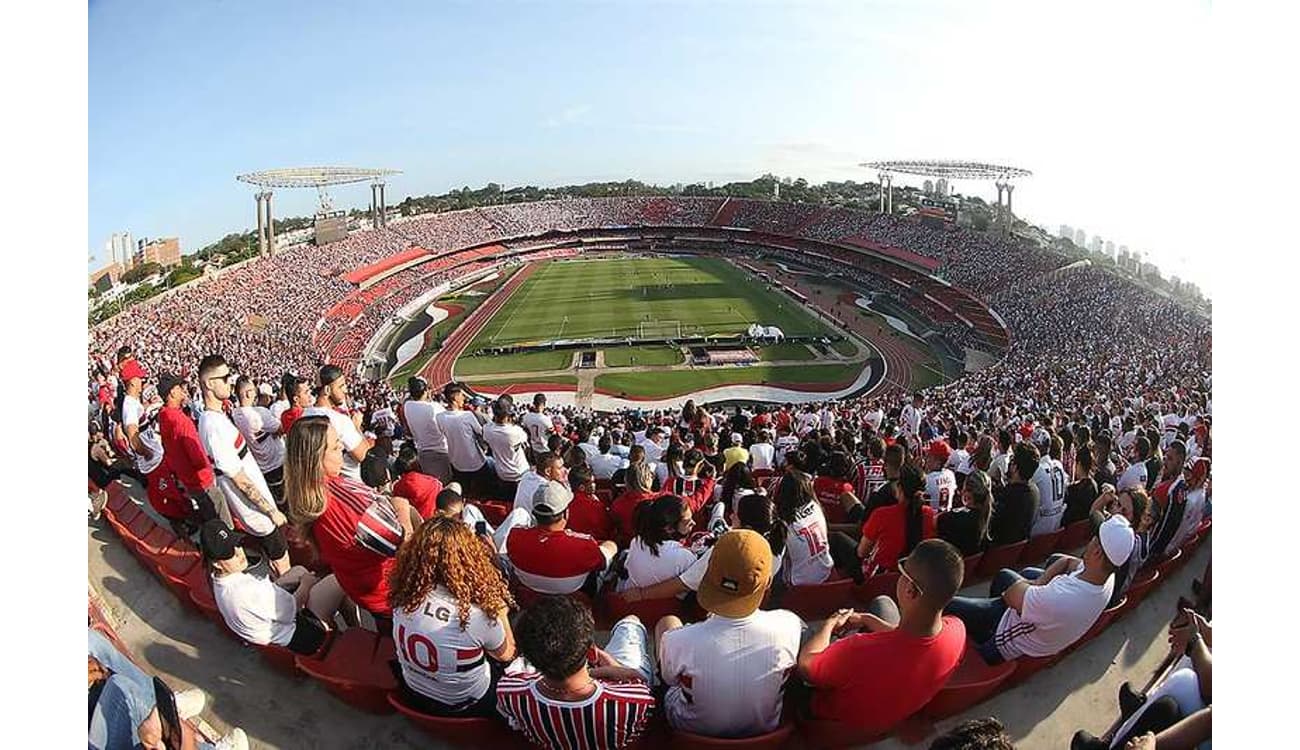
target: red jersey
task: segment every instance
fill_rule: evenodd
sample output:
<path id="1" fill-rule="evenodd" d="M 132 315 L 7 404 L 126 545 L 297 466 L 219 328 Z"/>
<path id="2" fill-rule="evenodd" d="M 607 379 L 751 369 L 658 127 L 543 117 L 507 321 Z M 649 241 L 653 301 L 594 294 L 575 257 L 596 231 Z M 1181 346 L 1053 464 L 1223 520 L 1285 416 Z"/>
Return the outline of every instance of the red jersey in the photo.
<path id="1" fill-rule="evenodd" d="M 850 482 L 827 476 L 818 476 L 813 483 L 813 489 L 821 505 L 828 524 L 840 524 L 847 523 L 848 519 L 839 497 L 845 493 L 853 494 L 853 488 Z"/>
<path id="2" fill-rule="evenodd" d="M 175 474 L 185 488 L 191 492 L 198 493 L 214 485 L 215 476 L 211 462 L 203 446 L 194 423 L 181 408 L 164 406 L 159 412 L 157 417 L 158 433 L 164 449 L 164 459 L 160 469 L 165 468 Z"/>
<path id="3" fill-rule="evenodd" d="M 280 419 L 281 429 L 280 434 L 287 436 L 296 420 L 302 417 L 303 411 L 301 407 L 294 406 L 284 411 Z"/>
<path id="4" fill-rule="evenodd" d="M 617 497 L 611 505 L 611 511 L 616 525 L 615 534 L 615 539 L 621 548 L 625 548 L 636 535 L 635 524 L 635 518 L 636 508 L 643 502 L 654 500 L 662 494 L 653 491 L 641 493 L 628 490 Z"/>
<path id="5" fill-rule="evenodd" d="M 520 582 L 534 591 L 545 594 L 568 594 L 579 590 L 590 573 L 603 569 L 608 562 L 598 542 L 590 536 L 565 529 L 557 531 L 539 527 L 515 527 L 509 533 L 506 544 L 511 562 Z"/>
<path id="6" fill-rule="evenodd" d="M 863 536 L 878 542 L 874 557 L 869 561 L 864 561 L 864 565 L 871 563 L 888 571 L 896 570 L 899 557 L 903 555 L 906 539 L 905 504 L 895 504 L 875 509 L 864 524 L 862 530 Z M 930 504 L 923 504 L 921 509 L 922 519 L 920 540 L 936 537 L 936 521 L 938 513 Z"/>
<path id="7" fill-rule="evenodd" d="M 568 509 L 567 527 L 578 533 L 587 534 L 598 540 L 610 540 L 614 538 L 614 519 L 609 510 L 598 497 L 582 492 L 577 492 Z"/>
<path id="8" fill-rule="evenodd" d="M 809 668 L 809 680 L 814 687 L 811 712 L 816 719 L 841 721 L 867 733 L 887 731 L 928 703 L 943 686 L 959 664 L 966 646 L 966 630 L 960 619 L 944 615 L 940 633 L 930 638 L 920 638 L 899 630 L 877 633 L 863 633 L 840 639 L 812 658 Z"/>
<path id="9" fill-rule="evenodd" d="M 437 478 L 418 471 L 408 471 L 392 486 L 392 495 L 408 499 L 422 519 L 429 520 L 436 512 L 436 498 L 443 488 L 442 482 Z"/>
<path id="10" fill-rule="evenodd" d="M 558 750 L 616 750 L 631 746 L 644 730 L 655 704 L 655 699 L 647 685 L 639 682 L 616 683 L 597 680 L 594 694 L 578 702 L 563 702 L 546 697 L 533 687 L 541 676 L 531 673 L 503 675 L 497 686 L 497 710 L 513 729 L 523 733 L 533 746 Z"/>
<path id="11" fill-rule="evenodd" d="M 397 547 L 401 541 L 402 530 L 386 500 L 376 495 L 364 484 L 341 476 L 328 479 L 326 487 L 327 502 L 324 513 L 312 523 L 311 532 L 320 552 L 321 559 L 330 565 L 337 580 L 344 592 L 358 604 L 373 613 L 390 615 L 388 577 L 394 563 Z"/>

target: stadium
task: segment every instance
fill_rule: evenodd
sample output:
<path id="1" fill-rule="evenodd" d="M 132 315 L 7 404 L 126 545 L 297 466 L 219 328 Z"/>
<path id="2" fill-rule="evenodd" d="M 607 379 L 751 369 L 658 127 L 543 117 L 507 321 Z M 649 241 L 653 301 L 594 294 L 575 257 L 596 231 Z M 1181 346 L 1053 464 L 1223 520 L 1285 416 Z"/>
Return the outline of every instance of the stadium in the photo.
<path id="1" fill-rule="evenodd" d="M 382 469 L 365 483 L 388 498 L 402 472 L 422 470 L 399 465 L 400 445 L 420 442 L 404 408 L 411 402 L 465 390 L 471 404 L 506 404 L 507 417 L 479 407 L 482 427 L 525 420 L 526 404 L 551 421 L 539 450 L 530 444 L 519 456 L 561 455 L 568 472 L 611 455 L 608 436 L 634 450 L 665 434 L 655 495 L 707 494 L 708 507 L 742 480 L 756 488 L 783 471 L 772 464 L 738 480 L 723 453 L 735 447 L 754 457 L 770 428 L 790 471 L 843 482 L 860 507 L 871 493 L 872 443 L 907 446 L 904 455 L 927 462 L 936 444 L 968 460 L 952 467 L 967 482 L 985 440 L 987 460 L 1032 443 L 1035 457 L 1087 481 L 1095 442 L 1104 435 L 1110 482 L 1162 451 L 1188 461 L 1209 456 L 1211 334 L 1204 311 L 1120 273 L 1011 232 L 840 206 L 722 196 L 629 195 L 605 198 L 560 198 L 391 217 L 379 197 L 368 226 L 328 226 L 333 241 L 276 246 L 273 233 L 265 253 L 135 305 L 89 329 L 88 371 L 98 430 L 128 467 L 137 453 L 113 396 L 139 378 L 145 404 L 183 391 L 198 410 L 214 397 L 206 378 L 216 366 L 233 384 L 231 412 L 283 402 L 293 410 L 293 383 L 306 383 L 317 408 L 330 412 L 328 388 L 345 377 L 350 411 Z M 92 468 L 91 494 L 103 505 L 103 525 L 173 603 L 164 619 L 197 638 L 240 643 L 238 675 L 326 711 L 346 711 L 352 725 L 394 747 L 434 740 L 456 746 L 516 746 L 519 739 L 487 719 L 447 719 L 411 709 L 388 664 L 407 656 L 382 619 L 332 631 L 323 646 L 249 641 L 218 602 L 197 528 L 133 479 L 97 482 Z M 1063 700 L 1075 684 L 1063 674 L 1092 670 L 1130 626 L 1160 630 L 1175 596 L 1201 571 L 1208 591 L 1209 508 L 1186 510 L 1163 501 L 1151 538 L 1160 548 L 1067 646 L 988 665 L 970 642 L 935 694 L 901 720 L 865 733 L 828 721 L 788 718 L 777 730 L 744 740 L 702 737 L 659 723 L 647 729 L 641 747 L 828 747 L 917 743 L 975 716 L 1015 714 L 1018 706 Z M 1085 556 L 1096 531 L 1087 515 L 1081 518 L 1005 544 L 980 544 L 962 559 L 962 594 L 982 593 L 1001 569 L 1041 566 L 1053 552 Z M 767 600 L 811 624 L 904 590 L 897 564 L 859 580 L 836 573 L 820 583 L 783 586 Z M 507 529 L 520 505 L 497 445 L 489 447 L 498 474 L 453 466 L 448 470 L 487 525 Z M 694 598 L 627 600 L 612 585 L 595 593 L 576 592 L 604 633 L 630 613 L 652 626 L 663 614 L 701 620 Z M 283 526 L 289 561 L 322 576 L 341 569 L 303 526 Z M 631 489 L 627 468 L 594 484 L 594 496 L 613 513 Z M 1181 461 L 1168 470 L 1158 462 L 1144 478 L 1156 497 L 1185 480 Z M 1123 678 L 1153 689 L 1179 666 L 1146 656 L 1157 677 L 1133 670 Z M 344 741 L 295 726 L 301 741 L 328 747 Z M 525 607 L 540 594 L 513 576 L 514 600 Z M 294 452 L 292 435 L 251 431 L 247 442 L 285 441 Z M 91 614 L 110 633 L 110 619 L 92 597 Z M 673 454 L 695 468 L 676 475 Z M 1078 726 L 1059 726 L 1060 747 Z M 282 457 L 288 492 L 291 459 Z"/>

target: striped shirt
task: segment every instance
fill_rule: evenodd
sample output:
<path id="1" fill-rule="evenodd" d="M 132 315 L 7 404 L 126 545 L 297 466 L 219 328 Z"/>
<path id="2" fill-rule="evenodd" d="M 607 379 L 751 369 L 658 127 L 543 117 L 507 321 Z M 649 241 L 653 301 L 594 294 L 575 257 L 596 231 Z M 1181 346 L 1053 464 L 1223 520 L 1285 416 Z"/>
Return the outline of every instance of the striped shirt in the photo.
<path id="1" fill-rule="evenodd" d="M 563 702 L 546 697 L 537 688 L 541 676 L 532 672 L 503 675 L 497 686 L 497 710 L 513 729 L 523 733 L 531 745 L 556 750 L 614 750 L 630 746 L 644 730 L 655 705 L 655 700 L 646 684 L 635 682 L 615 683 L 596 680 L 594 693 L 581 701 Z"/>

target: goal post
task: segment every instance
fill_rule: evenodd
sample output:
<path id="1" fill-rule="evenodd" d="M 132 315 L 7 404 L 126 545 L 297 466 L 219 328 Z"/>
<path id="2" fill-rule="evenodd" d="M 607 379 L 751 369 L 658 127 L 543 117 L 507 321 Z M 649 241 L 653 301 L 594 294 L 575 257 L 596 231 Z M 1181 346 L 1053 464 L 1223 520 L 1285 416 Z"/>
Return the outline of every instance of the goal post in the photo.
<path id="1" fill-rule="evenodd" d="M 638 325 L 638 339 L 663 339 L 667 338 L 678 339 L 682 338 L 682 329 L 680 320 L 654 320 L 650 321 L 641 321 Z"/>

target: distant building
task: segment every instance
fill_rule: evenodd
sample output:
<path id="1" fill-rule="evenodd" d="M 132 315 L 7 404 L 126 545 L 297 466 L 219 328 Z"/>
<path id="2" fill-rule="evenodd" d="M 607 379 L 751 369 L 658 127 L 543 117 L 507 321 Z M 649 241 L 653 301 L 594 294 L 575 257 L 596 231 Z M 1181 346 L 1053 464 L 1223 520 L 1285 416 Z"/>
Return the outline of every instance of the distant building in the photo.
<path id="1" fill-rule="evenodd" d="M 107 256 L 106 262 L 110 264 L 117 263 L 121 265 L 125 271 L 132 267 L 136 249 L 133 242 L 130 232 L 120 232 L 112 234 L 105 248 Z"/>
<path id="2" fill-rule="evenodd" d="M 1119 252 L 1122 254 L 1128 254 L 1128 246 L 1126 245 L 1120 245 L 1119 248 Z M 1113 253 L 1111 257 L 1114 257 Z"/>
<path id="3" fill-rule="evenodd" d="M 1083 229 L 1075 229 L 1074 241 L 1077 246 L 1081 248 L 1085 247 L 1087 236 Z"/>
<path id="4" fill-rule="evenodd" d="M 943 197 L 948 197 L 950 187 L 946 178 L 939 178 L 935 183 L 935 191 L 938 196 Z"/>
<path id="5" fill-rule="evenodd" d="M 89 276 L 89 286 L 95 288 L 101 293 L 105 292 L 119 282 L 121 276 L 124 272 L 122 265 L 117 262 L 111 262 L 103 267 L 93 272 Z"/>
<path id="6" fill-rule="evenodd" d="M 1058 236 L 1064 239 L 1073 241 L 1074 234 L 1072 229 L 1069 225 L 1059 224 Z"/>
<path id="7" fill-rule="evenodd" d="M 933 181 L 929 179 L 925 179 L 923 183 L 923 192 L 928 195 L 933 195 L 935 192 L 935 186 Z"/>
<path id="8" fill-rule="evenodd" d="M 1114 257 L 1115 253 L 1115 245 L 1113 241 L 1106 241 L 1105 246 L 1105 254 L 1109 257 Z"/>
<path id="9" fill-rule="evenodd" d="M 1089 246 L 1090 251 L 1097 254 L 1101 253 L 1103 249 L 1103 242 L 1102 238 L 1094 235 Z"/>
<path id="10" fill-rule="evenodd" d="M 165 268 L 181 264 L 181 252 L 178 238 L 173 237 L 154 240 L 142 245 L 135 254 L 135 264 L 152 263 L 157 263 Z"/>

